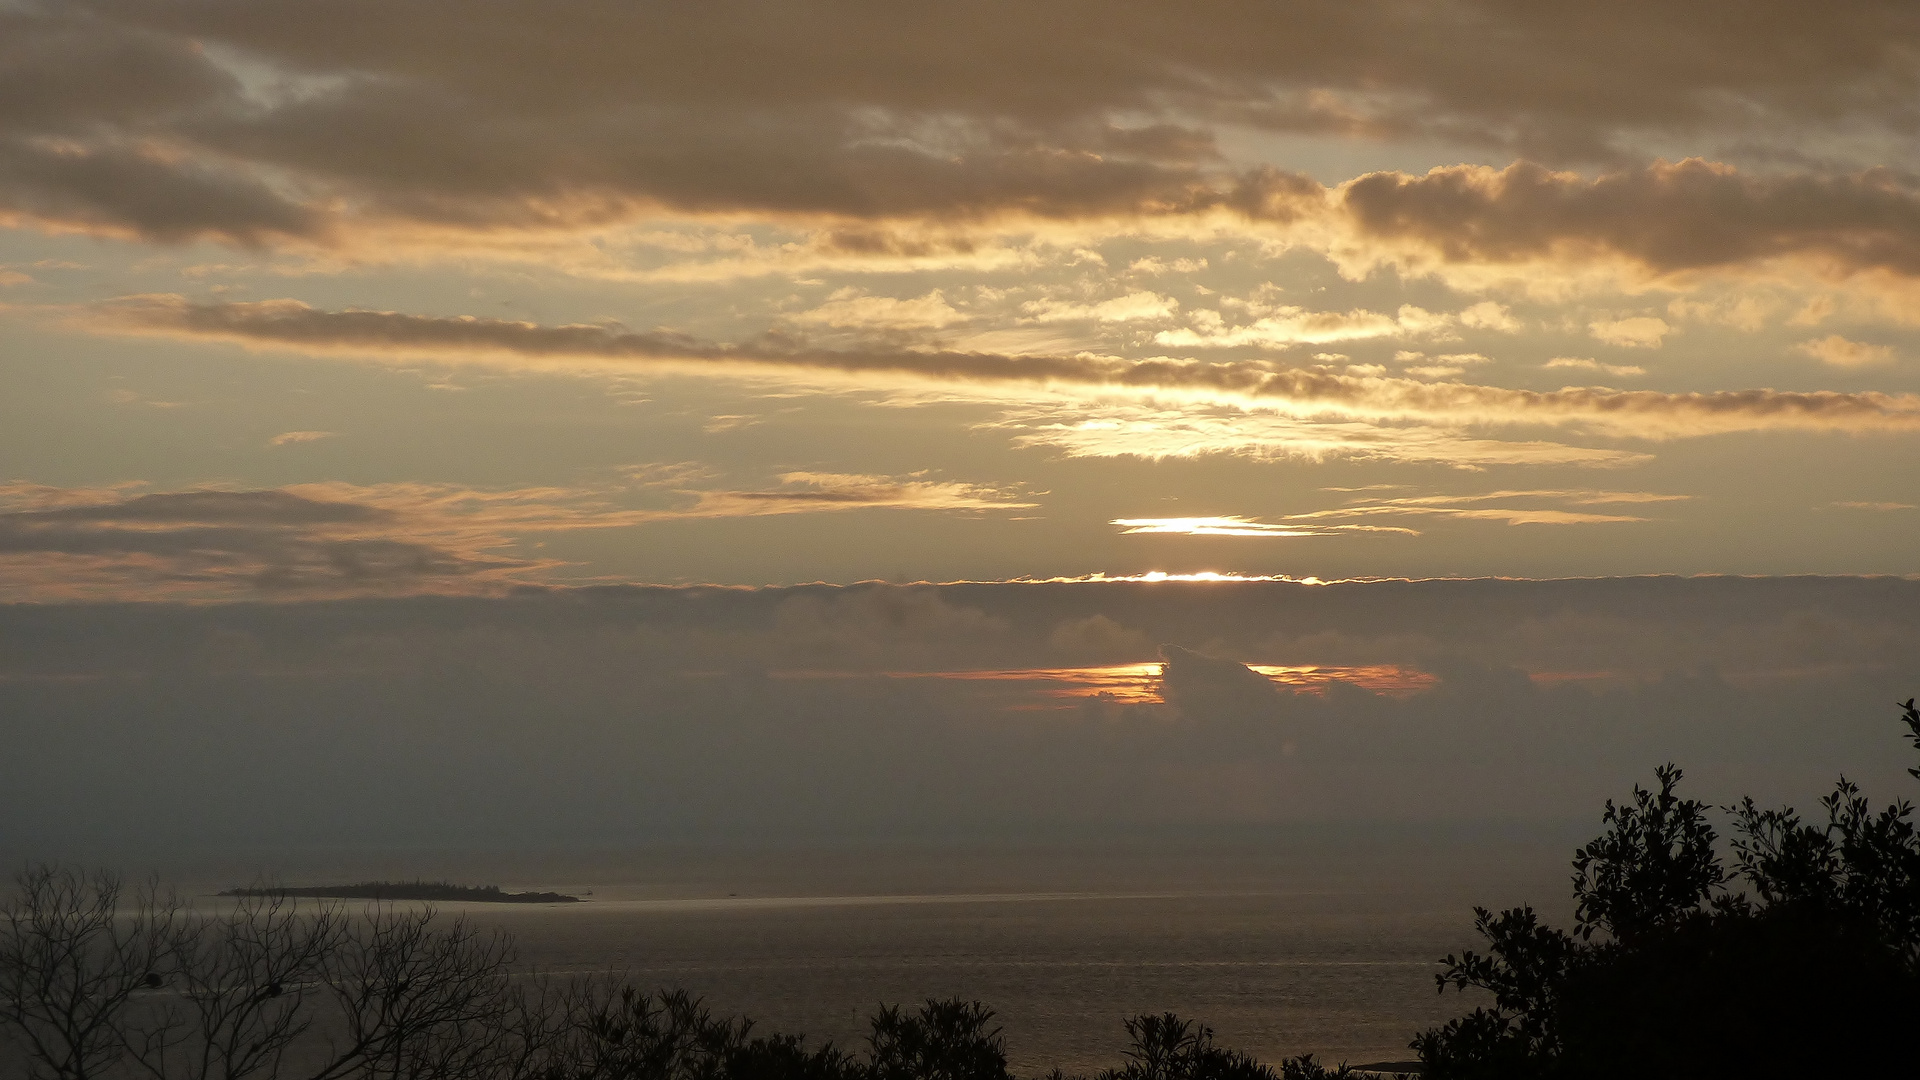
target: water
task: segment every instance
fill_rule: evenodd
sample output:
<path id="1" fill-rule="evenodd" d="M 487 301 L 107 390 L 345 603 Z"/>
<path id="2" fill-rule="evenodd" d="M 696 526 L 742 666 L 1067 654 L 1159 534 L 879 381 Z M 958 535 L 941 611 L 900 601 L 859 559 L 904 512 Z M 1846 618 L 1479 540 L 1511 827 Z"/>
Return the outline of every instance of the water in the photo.
<path id="1" fill-rule="evenodd" d="M 779 851 L 677 851 L 557 856 L 366 854 L 257 861 L 285 883 L 421 877 L 593 894 L 580 905 L 442 905 L 442 909 L 512 933 L 522 962 L 552 972 L 620 974 L 647 988 L 683 988 L 703 997 L 716 1013 L 751 1016 L 760 1031 L 800 1032 L 858 1050 L 875 1005 L 950 996 L 981 1000 L 997 1011 L 1015 1073 L 1090 1072 L 1120 1060 L 1125 1016 L 1172 1011 L 1214 1027 L 1218 1041 L 1269 1061 L 1310 1051 L 1333 1063 L 1406 1059 L 1412 1034 L 1470 1010 L 1480 999 L 1434 988 L 1438 957 L 1475 945 L 1470 907 L 1531 903 L 1563 921 L 1570 840 L 1429 836 L 1320 837 L 1251 843 L 999 847 L 880 847 Z M 201 867 L 202 892 L 241 880 L 230 864 L 217 879 Z"/>

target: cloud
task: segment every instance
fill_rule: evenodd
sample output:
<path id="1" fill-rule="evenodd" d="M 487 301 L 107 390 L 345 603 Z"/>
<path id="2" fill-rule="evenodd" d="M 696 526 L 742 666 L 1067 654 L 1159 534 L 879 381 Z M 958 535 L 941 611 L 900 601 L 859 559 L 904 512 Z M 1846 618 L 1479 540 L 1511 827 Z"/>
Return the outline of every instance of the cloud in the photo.
<path id="1" fill-rule="evenodd" d="M 1747 294 L 1741 294 L 1709 300 L 1695 300 L 1684 297 L 1676 297 L 1668 303 L 1668 312 L 1672 317 L 1728 326 L 1750 333 L 1762 329 L 1778 305 L 1770 298 Z"/>
<path id="2" fill-rule="evenodd" d="M 1590 358 L 1555 357 L 1542 365 L 1546 370 L 1564 369 L 1587 370 L 1615 377 L 1637 377 L 1646 375 L 1646 368 L 1634 365 L 1622 365 L 1606 364 Z"/>
<path id="3" fill-rule="evenodd" d="M 1892 347 L 1852 341 L 1837 334 L 1804 342 L 1797 346 L 1799 351 L 1832 366 L 1848 368 L 1888 365 L 1895 359 Z"/>
<path id="4" fill-rule="evenodd" d="M 1389 171 L 1362 176 L 1338 188 L 1338 204 L 1354 234 L 1349 252 L 1341 256 L 1356 274 L 1370 264 L 1391 263 L 1419 273 L 1524 268 L 1557 281 L 1575 280 L 1611 266 L 1633 281 L 1681 281 L 1690 273 L 1755 269 L 1786 259 L 1832 277 L 1878 272 L 1907 277 L 1920 273 L 1920 193 L 1889 172 L 1879 170 L 1843 175 L 1748 175 L 1724 164 L 1690 159 L 1587 177 L 1522 161 L 1502 169 L 1471 165 L 1436 168 L 1421 176 Z M 1667 331 L 1651 320 L 1611 331 L 1636 344 Z"/>
<path id="5" fill-rule="evenodd" d="M 273 437 L 269 441 L 269 446 L 281 446 L 316 441 L 337 436 L 336 432 L 313 430 L 299 430 L 284 432 Z"/>
<path id="6" fill-rule="evenodd" d="M 1516 333 L 1522 328 L 1520 322 L 1512 316 L 1510 310 L 1505 306 L 1492 301 L 1482 301 L 1461 311 L 1457 317 L 1461 325 L 1471 328 Z"/>
<path id="7" fill-rule="evenodd" d="M 484 591 L 523 574 L 550 568 L 552 562 L 503 556 L 501 526 L 567 528 L 588 523 L 563 510 L 558 520 L 543 520 L 551 492 L 486 494 L 396 486 L 356 489 L 336 484 L 253 491 L 202 490 L 133 494 L 122 489 L 66 490 L 17 484 L 0 489 L 0 557 L 8 584 L 0 594 L 10 601 L 115 598 L 222 598 L 263 592 L 333 594 L 433 591 Z"/>
<path id="8" fill-rule="evenodd" d="M 1154 340 L 1161 345 L 1195 347 L 1236 347 L 1252 345 L 1284 348 L 1301 344 L 1321 344 L 1386 337 L 1431 336 L 1445 340 L 1451 338 L 1458 316 L 1434 313 L 1412 305 L 1402 305 L 1395 316 L 1359 309 L 1347 312 L 1311 311 L 1292 306 L 1275 307 L 1274 313 L 1247 325 L 1229 327 L 1211 320 L 1195 328 L 1183 328 L 1158 332 Z"/>
<path id="9" fill-rule="evenodd" d="M 1014 445 L 1048 447 L 1074 457 L 1133 457 L 1155 460 L 1225 454 L 1264 460 L 1319 460 L 1340 459 L 1439 464 L 1468 470 L 1500 465 L 1554 465 L 1596 468 L 1625 467 L 1651 460 L 1645 453 L 1617 449 L 1581 447 L 1541 440 L 1499 440 L 1480 437 L 1453 427 L 1407 423 L 1381 424 L 1355 420 L 1305 419 L 1261 408 L 1197 403 L 1177 406 L 1119 401 L 1066 400 L 1009 408 L 990 426 L 1015 432 Z"/>
<path id="10" fill-rule="evenodd" d="M 854 474 L 796 472 L 781 474 L 782 487 L 762 490 L 714 490 L 691 492 L 699 498 L 695 506 L 682 510 L 654 512 L 651 519 L 761 516 L 877 508 L 975 511 L 1035 508 L 1038 504 L 991 486 L 926 479 L 924 473 L 902 478 Z"/>
<path id="11" fill-rule="evenodd" d="M 1830 504 L 1836 507 L 1843 508 L 1885 512 L 1894 511 L 1920 509 L 1914 504 L 1884 501 L 1841 501 Z"/>
<path id="12" fill-rule="evenodd" d="M 1607 514 L 1534 506 L 1479 506 L 1473 504 L 1512 501 L 1557 501 L 1577 506 L 1654 503 L 1684 501 L 1690 496 L 1663 493 L 1577 489 L 1573 490 L 1504 490 L 1472 495 L 1436 495 L 1354 499 L 1343 507 L 1289 515 L 1286 521 L 1310 521 L 1345 517 L 1400 516 L 1425 516 L 1469 520 L 1499 521 L 1509 525 L 1540 524 L 1568 525 L 1643 522 L 1649 519 L 1635 515 Z"/>
<path id="13" fill-rule="evenodd" d="M 0 602 L 76 600 L 225 600 L 254 595 L 492 594 L 514 585 L 565 579 L 567 563 L 523 553 L 532 537 L 579 530 L 632 527 L 669 521 L 879 509 L 969 512 L 1031 508 L 1037 504 L 1002 488 L 927 478 L 788 472 L 775 488 L 736 490 L 697 487 L 714 474 L 693 462 L 628 469 L 634 485 L 680 505 L 632 506 L 619 491 L 576 488 L 481 489 L 421 483 L 359 485 L 331 482 L 262 490 L 199 489 L 146 493 L 136 484 L 88 490 L 26 484 L 0 485 Z"/>
<path id="14" fill-rule="evenodd" d="M 1082 320 L 1104 322 L 1154 321 L 1170 318 L 1180 305 L 1174 298 L 1142 290 L 1096 303 L 1079 303 L 1057 300 L 1040 300 L 1023 304 L 1022 309 L 1032 320 L 1043 323 Z"/>
<path id="15" fill-rule="evenodd" d="M 1128 267 L 1128 272 L 1158 276 L 1169 273 L 1190 274 L 1207 268 L 1209 264 L 1208 259 L 1183 257 L 1167 260 L 1152 256 L 1147 256 L 1133 261 Z"/>
<path id="16" fill-rule="evenodd" d="M 633 484 L 644 487 L 688 488 L 717 477 L 721 474 L 710 465 L 695 461 L 640 463 L 621 467 L 620 471 Z"/>
<path id="17" fill-rule="evenodd" d="M 918 298 L 906 299 L 860 295 L 855 289 L 838 290 L 825 304 L 787 317 L 792 322 L 844 328 L 883 329 L 942 328 L 965 320 L 966 316 L 948 304 L 941 290 L 936 289 Z"/>
<path id="18" fill-rule="evenodd" d="M 1623 347 L 1656 348 L 1660 346 L 1665 335 L 1672 332 L 1673 328 L 1662 319 L 1642 316 L 1611 320 L 1598 320 L 1589 324 L 1589 331 L 1592 336 L 1605 343 Z"/>
<path id="19" fill-rule="evenodd" d="M 1398 515 L 1500 521 L 1509 524 L 1587 524 L 1637 522 L 1648 520 L 1638 516 L 1584 512 L 1540 507 L 1484 507 L 1471 504 L 1516 500 L 1552 500 L 1580 506 L 1684 501 L 1688 496 L 1655 493 L 1584 490 L 1508 490 L 1476 495 L 1437 495 L 1353 500 L 1338 508 L 1287 515 L 1274 523 L 1238 516 L 1113 520 L 1110 524 L 1122 527 L 1123 534 L 1158 534 L 1248 537 L 1299 537 L 1333 535 L 1345 532 L 1388 532 L 1420 536 L 1418 529 L 1360 524 L 1318 524 L 1328 519 Z"/>
<path id="20" fill-rule="evenodd" d="M 1311 12 L 1231 3 L 1178 21 L 1077 3 L 1040 10 L 1005 0 L 893 19 L 854 5 L 784 19 L 735 3 L 665 23 L 606 0 L 582 0 L 563 21 L 436 0 L 388 12 L 331 0 L 298 13 L 219 0 L 175 8 L 102 1 L 9 7 L 0 30 L 7 47 L 0 111 L 0 215 L 17 223 L 174 243 L 205 239 L 245 246 L 380 252 L 520 246 L 663 219 L 774 222 L 819 232 L 823 247 L 901 259 L 898 231 L 939 223 L 958 252 L 981 230 L 1066 223 L 1125 233 L 1159 222 L 1322 228 L 1330 201 L 1366 241 L 1406 247 L 1378 257 L 1508 265 L 1581 249 L 1617 255 L 1656 275 L 1793 255 L 1912 273 L 1913 198 L 1893 173 L 1808 171 L 1746 176 L 1700 162 L 1623 167 L 1643 145 L 1727 144 L 1776 161 L 1818 139 L 1841 164 L 1901 141 L 1912 120 L 1910 34 L 1880 6 L 1848 3 L 1780 34 L 1778 11 L 1730 33 L 1727 5 L 1615 7 L 1606 21 L 1555 18 L 1487 0 L 1431 7 L 1372 0 Z M 1426 175 L 1370 174 L 1330 194 L 1310 178 L 1231 162 L 1219 133 L 1231 129 L 1325 138 L 1420 139 L 1527 161 L 1502 171 L 1463 166 Z M 1598 164 L 1615 169 L 1590 180 L 1551 166 Z M 316 24 L 358 27 L 359 33 L 314 33 Z"/>
<path id="21" fill-rule="evenodd" d="M 1433 358 L 1438 363 L 1421 363 L 1429 359 L 1427 353 L 1411 350 L 1398 350 L 1393 356 L 1394 363 L 1403 365 L 1403 373 L 1425 379 L 1447 379 L 1463 374 L 1469 366 L 1491 363 L 1491 358 L 1481 353 L 1456 353 L 1442 354 Z M 1357 370 L 1354 365 L 1346 368 L 1347 374 L 1379 376 L 1387 374 L 1387 369 L 1380 365 L 1367 365 Z"/>
<path id="22" fill-rule="evenodd" d="M 891 348 L 828 350 L 772 335 L 741 345 L 712 344 L 676 334 L 639 333 L 608 325 L 547 325 L 467 316 L 451 318 L 365 310 L 325 311 L 291 299 L 244 303 L 193 303 L 176 296 L 143 296 L 87 309 L 82 325 L 103 331 L 222 340 L 301 351 L 540 368 L 697 370 L 716 374 L 777 373 L 802 380 L 833 375 L 886 376 L 1011 395 L 1017 388 L 1047 386 L 1122 395 L 1159 395 L 1284 411 L 1296 417 L 1341 417 L 1371 421 L 1558 425 L 1641 438 L 1674 438 L 1740 431 L 1787 430 L 1871 432 L 1920 430 L 1920 396 L 1874 392 L 1745 390 L 1679 393 L 1572 387 L 1549 391 L 1344 375 L 1260 365 L 1157 359 L 1135 361 L 1099 356 L 1025 356 Z"/>

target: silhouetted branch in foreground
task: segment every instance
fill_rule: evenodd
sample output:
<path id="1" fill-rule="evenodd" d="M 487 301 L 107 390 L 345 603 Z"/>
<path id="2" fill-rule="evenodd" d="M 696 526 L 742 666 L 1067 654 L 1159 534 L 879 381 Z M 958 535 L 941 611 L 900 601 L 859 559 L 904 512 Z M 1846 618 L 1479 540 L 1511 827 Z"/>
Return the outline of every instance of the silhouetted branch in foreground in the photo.
<path id="1" fill-rule="evenodd" d="M 151 886 L 129 893 L 115 876 L 38 867 L 20 874 L 16 895 L 0 908 L 0 1039 L 36 1080 L 835 1080 L 1009 1080 L 1005 1044 L 992 1011 L 976 1001 L 930 1000 L 916 1010 L 884 1005 L 873 1015 L 864 1058 L 788 1034 L 755 1035 L 750 1021 L 714 1017 L 700 1001 L 681 991 L 647 993 L 615 981 L 591 978 L 565 982 L 514 971 L 511 941 L 426 908 L 348 908 L 333 900 L 310 905 L 275 889 L 250 891 L 220 913 L 198 914 Z M 1129 1019 L 1127 1065 L 1100 1080 L 1312 1080 L 1331 1075 L 1307 1058 L 1287 1062 L 1278 1074 L 1243 1054 L 1213 1046 L 1212 1031 L 1170 1015 Z"/>

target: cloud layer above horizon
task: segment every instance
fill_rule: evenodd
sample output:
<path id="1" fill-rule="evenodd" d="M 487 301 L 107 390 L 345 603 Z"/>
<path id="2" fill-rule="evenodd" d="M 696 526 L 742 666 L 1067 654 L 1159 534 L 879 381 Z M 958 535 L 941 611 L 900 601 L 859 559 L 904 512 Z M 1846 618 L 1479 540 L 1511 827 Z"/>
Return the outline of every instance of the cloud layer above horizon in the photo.
<path id="1" fill-rule="evenodd" d="M 1842 771 L 1883 800 L 1910 789 L 1894 703 L 1911 695 L 1920 630 L 1920 583 L 1892 578 L 1717 578 L 1345 583 L 1113 581 L 959 585 L 526 589 L 502 598 L 422 597 L 230 604 L 0 605 L 1 815 L 0 856 L 154 858 L 165 852 L 384 847 L 554 850 L 582 845 L 939 838 L 1103 837 L 1316 824 L 1412 825 L 1596 821 L 1599 807 L 1668 759 L 1684 765 L 1694 798 L 1808 803 Z M 260 499 L 222 504 L 230 522 L 355 519 L 338 504 Z M 138 502 L 68 520 L 174 520 L 180 505 Z"/>

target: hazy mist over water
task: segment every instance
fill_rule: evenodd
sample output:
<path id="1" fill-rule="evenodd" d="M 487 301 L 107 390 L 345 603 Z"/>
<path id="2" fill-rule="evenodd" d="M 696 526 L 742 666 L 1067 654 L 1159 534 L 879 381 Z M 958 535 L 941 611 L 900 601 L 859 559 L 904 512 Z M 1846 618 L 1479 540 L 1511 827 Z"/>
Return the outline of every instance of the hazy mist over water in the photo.
<path id="1" fill-rule="evenodd" d="M 178 862 L 168 871 L 200 908 L 218 905 L 210 894 L 250 875 L 293 884 L 418 876 L 592 893 L 589 903 L 565 906 L 449 904 L 440 909 L 513 934 L 523 964 L 559 974 L 616 974 L 644 988 L 683 988 L 704 997 L 716 1013 L 750 1015 L 761 1031 L 795 1032 L 859 1049 L 876 1005 L 951 996 L 982 1000 L 998 1012 L 1015 1072 L 1086 1071 L 1118 1062 L 1126 1016 L 1171 1010 L 1214 1026 L 1221 1041 L 1269 1061 L 1304 1052 L 1355 1062 L 1405 1058 L 1408 1038 L 1476 1003 L 1433 988 L 1437 958 L 1473 944 L 1471 905 L 1533 903 L 1559 919 L 1573 835 L 1363 830 L 1305 830 L 1225 843 L 1182 838 L 1072 845 L 874 845 L 800 848 L 524 854 L 386 852 L 285 854 L 251 861 Z"/>

